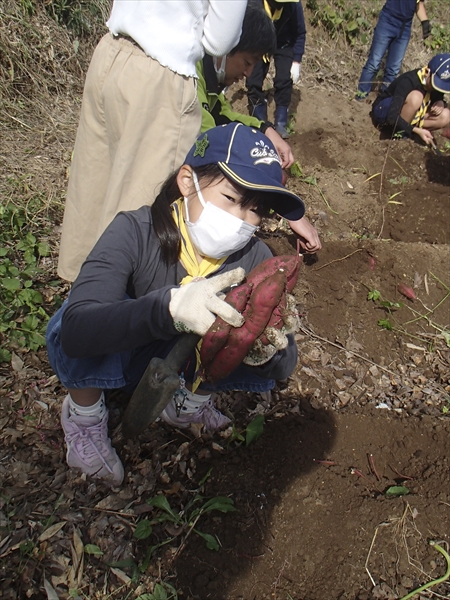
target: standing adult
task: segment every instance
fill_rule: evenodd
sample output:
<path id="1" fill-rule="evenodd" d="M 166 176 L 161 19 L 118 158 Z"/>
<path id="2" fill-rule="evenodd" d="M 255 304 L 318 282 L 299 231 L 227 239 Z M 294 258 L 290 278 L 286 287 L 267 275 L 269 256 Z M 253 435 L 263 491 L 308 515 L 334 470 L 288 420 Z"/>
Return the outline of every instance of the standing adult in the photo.
<path id="1" fill-rule="evenodd" d="M 375 30 L 368 58 L 360 77 L 355 98 L 360 101 L 367 97 L 370 92 L 385 53 L 387 52 L 386 63 L 381 91 L 385 90 L 388 86 L 398 75 L 410 39 L 413 19 L 416 14 L 421 23 L 424 41 L 431 33 L 431 26 L 427 16 L 423 0 L 387 0 L 382 9 Z"/>
<path id="2" fill-rule="evenodd" d="M 135 209 L 151 201 L 168 175 L 180 165 L 199 132 L 201 124 L 201 111 L 196 92 L 196 62 L 201 59 L 205 51 L 212 56 L 223 56 L 239 42 L 247 0 L 232 0 L 233 11 L 228 0 L 192 0 L 181 2 L 174 0 L 115 0 L 107 25 L 110 32 L 103 37 L 95 50 L 87 75 L 68 188 L 61 240 L 58 273 L 65 280 L 74 281 L 83 262 L 104 230 L 118 212 Z"/>
<path id="3" fill-rule="evenodd" d="M 297 83 L 300 77 L 300 67 L 305 48 L 306 30 L 303 9 L 300 0 L 263 0 L 266 12 L 274 22 L 277 38 L 277 48 L 274 54 L 275 72 L 274 84 L 275 115 L 275 129 L 283 139 L 289 138 L 289 133 L 287 129 L 288 115 L 288 110 L 291 100 L 293 84 Z M 252 73 L 247 79 L 248 96 L 250 113 L 259 120 L 267 121 L 267 102 L 263 89 L 264 80 L 268 73 L 270 62 L 266 60 L 261 60 L 255 66 Z"/>

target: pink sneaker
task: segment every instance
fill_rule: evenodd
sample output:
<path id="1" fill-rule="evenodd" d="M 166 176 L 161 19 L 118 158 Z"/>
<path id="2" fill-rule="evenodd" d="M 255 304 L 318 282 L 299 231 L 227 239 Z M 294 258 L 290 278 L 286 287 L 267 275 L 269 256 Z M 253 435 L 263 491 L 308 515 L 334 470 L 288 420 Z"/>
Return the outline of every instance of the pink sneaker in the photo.
<path id="1" fill-rule="evenodd" d="M 122 483 L 124 476 L 123 466 L 108 436 L 107 424 L 108 420 L 108 410 L 102 419 L 69 415 L 69 396 L 66 396 L 62 405 L 61 422 L 64 431 L 67 448 L 66 460 L 69 467 L 76 468 L 87 474 L 100 479 L 111 485 L 118 486 Z"/>
<path id="2" fill-rule="evenodd" d="M 228 426 L 231 420 L 215 408 L 213 399 L 212 397 L 204 401 L 200 404 L 194 402 L 187 397 L 178 412 L 177 407 L 174 397 L 169 403 L 163 411 L 160 416 L 163 421 L 174 427 L 188 429 L 191 423 L 202 423 L 207 431 L 213 432 Z"/>

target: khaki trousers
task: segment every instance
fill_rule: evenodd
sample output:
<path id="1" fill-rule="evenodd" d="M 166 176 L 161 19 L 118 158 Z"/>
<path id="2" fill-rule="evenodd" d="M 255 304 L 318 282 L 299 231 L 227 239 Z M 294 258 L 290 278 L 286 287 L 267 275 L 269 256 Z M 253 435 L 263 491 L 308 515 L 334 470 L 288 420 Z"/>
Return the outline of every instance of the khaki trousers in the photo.
<path id="1" fill-rule="evenodd" d="M 82 264 L 102 233 L 119 211 L 136 209 L 145 204 L 151 205 L 165 179 L 180 166 L 201 129 L 201 108 L 197 98 L 195 80 L 175 73 L 149 57 L 130 40 L 106 34 L 95 49 L 87 75 L 69 180 L 60 247 L 58 275 L 69 281 L 75 281 Z"/>

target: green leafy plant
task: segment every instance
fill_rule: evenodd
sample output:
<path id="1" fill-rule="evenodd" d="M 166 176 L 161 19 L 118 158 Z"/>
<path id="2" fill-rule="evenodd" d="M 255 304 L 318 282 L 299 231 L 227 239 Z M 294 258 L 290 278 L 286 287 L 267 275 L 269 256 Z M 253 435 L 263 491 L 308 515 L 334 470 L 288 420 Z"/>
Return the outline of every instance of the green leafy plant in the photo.
<path id="1" fill-rule="evenodd" d="M 397 497 L 409 494 L 409 489 L 404 486 L 390 486 L 389 488 L 385 490 L 385 495 L 391 497 Z"/>
<path id="2" fill-rule="evenodd" d="M 8 203 L 0 208 L 0 333 L 2 341 L 0 361 L 11 360 L 10 347 L 26 347 L 34 351 L 45 344 L 44 331 L 49 317 L 44 307 L 44 300 L 40 290 L 43 286 L 42 278 L 45 274 L 41 264 L 41 259 L 49 254 L 49 247 L 46 242 L 40 240 L 32 230 L 33 226 L 24 209 Z"/>
<path id="3" fill-rule="evenodd" d="M 88 0 L 50 0 L 45 3 L 46 12 L 59 24 L 64 25 L 78 36 L 84 36 L 89 35 L 92 31 L 93 27 L 103 25 L 108 8 L 108 2 L 104 0 L 86 1 Z M 22 0 L 22 3 L 29 2 L 29 0 Z"/>
<path id="4" fill-rule="evenodd" d="M 234 424 L 232 426 L 232 431 L 231 435 L 228 439 L 228 444 L 235 442 L 239 445 L 245 442 L 246 446 L 247 446 L 251 443 L 257 439 L 262 435 L 264 427 L 264 415 L 257 415 L 247 426 L 245 430 L 241 431 L 236 428 Z"/>
<path id="5" fill-rule="evenodd" d="M 239 444 L 245 442 L 245 438 L 242 432 L 237 429 L 234 423 L 232 425 L 232 431 L 231 435 L 228 439 L 228 443 L 230 444 L 234 442 L 236 442 Z"/>
<path id="6" fill-rule="evenodd" d="M 152 593 L 145 593 L 138 596 L 136 600 L 178 600 L 178 594 L 175 588 L 166 582 L 161 583 L 156 583 Z"/>
<path id="7" fill-rule="evenodd" d="M 104 554 L 102 550 L 96 545 L 92 544 L 86 544 L 84 547 L 84 552 L 87 554 L 97 556 L 101 556 Z"/>
<path id="8" fill-rule="evenodd" d="M 398 177 L 389 179 L 388 181 L 392 184 L 395 185 L 400 185 L 410 183 L 411 179 L 406 176 L 400 176 Z"/>
<path id="9" fill-rule="evenodd" d="M 189 535 L 193 532 L 204 540 L 208 549 L 219 551 L 220 544 L 216 536 L 200 531 L 197 527 L 198 521 L 206 514 L 213 511 L 218 511 L 224 513 L 236 511 L 232 498 L 219 496 L 206 501 L 201 495 L 196 494 L 192 500 L 179 512 L 173 509 L 164 495 L 158 495 L 146 501 L 148 504 L 158 510 L 152 519 L 142 519 L 137 525 L 134 531 L 134 537 L 139 540 L 146 540 L 152 536 L 155 526 L 168 522 L 174 524 L 184 535 L 184 544 Z M 136 582 L 140 573 L 145 573 L 156 550 L 174 540 L 176 536 L 170 536 L 149 546 L 142 562 L 138 564 L 132 559 L 107 564 L 111 566 L 121 568 L 131 568 L 133 573 L 132 578 Z"/>
<path id="10" fill-rule="evenodd" d="M 353 46 L 358 40 L 364 44 L 368 42 L 368 34 L 366 33 L 370 28 L 370 24 L 364 17 L 358 4 L 352 5 L 346 0 L 335 0 L 333 3 L 320 7 L 317 1 L 308 1 L 306 6 L 312 10 L 314 14 L 311 19 L 312 26 L 321 26 L 327 31 L 332 39 L 336 39 L 339 35 L 343 35 L 345 40 Z"/>
<path id="11" fill-rule="evenodd" d="M 440 53 L 450 53 L 450 28 L 442 24 L 433 24 L 432 27 L 431 34 L 424 42 L 425 46 L 434 51 L 439 50 Z"/>
<path id="12" fill-rule="evenodd" d="M 296 115 L 295 113 L 291 113 L 289 116 L 288 122 L 286 128 L 286 129 L 291 136 L 294 132 L 295 134 Z"/>
<path id="13" fill-rule="evenodd" d="M 394 302 L 384 299 L 381 294 L 378 290 L 370 290 L 367 296 L 367 300 L 372 301 L 382 308 L 390 315 L 392 314 L 392 311 L 399 309 L 404 305 L 399 302 Z M 382 329 L 389 330 L 393 330 L 392 324 L 389 318 L 385 316 L 385 318 L 378 320 L 378 324 Z"/>
<path id="14" fill-rule="evenodd" d="M 245 441 L 247 447 L 251 443 L 256 440 L 262 435 L 264 427 L 264 415 L 260 414 L 255 417 L 249 424 L 246 429 L 246 436 Z"/>

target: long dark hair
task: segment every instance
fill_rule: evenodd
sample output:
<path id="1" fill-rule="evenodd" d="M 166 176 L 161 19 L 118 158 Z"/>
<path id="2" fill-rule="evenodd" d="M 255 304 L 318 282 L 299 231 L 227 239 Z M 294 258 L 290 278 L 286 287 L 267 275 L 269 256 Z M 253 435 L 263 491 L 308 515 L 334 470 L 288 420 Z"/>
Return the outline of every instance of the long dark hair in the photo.
<path id="1" fill-rule="evenodd" d="M 151 210 L 154 231 L 160 242 L 162 258 L 167 266 L 175 264 L 179 259 L 181 248 L 181 242 L 180 233 L 173 218 L 171 205 L 182 196 L 178 187 L 177 180 L 178 171 L 167 178 L 153 204 Z M 255 206 L 258 215 L 262 217 L 268 216 L 270 212 L 270 193 L 246 189 L 242 188 L 244 192 L 241 202 L 242 207 Z M 223 173 L 216 164 L 202 165 L 195 169 L 199 182 L 203 188 L 225 177 Z"/>

